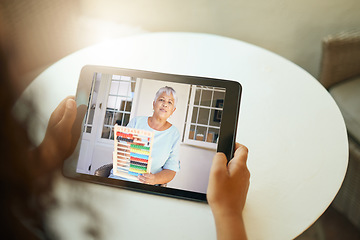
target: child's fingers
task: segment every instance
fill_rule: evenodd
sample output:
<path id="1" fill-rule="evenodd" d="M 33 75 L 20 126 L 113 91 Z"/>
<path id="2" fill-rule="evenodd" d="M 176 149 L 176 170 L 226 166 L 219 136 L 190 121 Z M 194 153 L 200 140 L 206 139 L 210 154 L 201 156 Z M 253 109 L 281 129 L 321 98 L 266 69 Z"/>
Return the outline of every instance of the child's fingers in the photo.
<path id="1" fill-rule="evenodd" d="M 246 154 L 247 156 L 248 152 L 248 148 L 245 146 L 241 144 L 237 143 L 236 144 L 235 150 L 234 157 L 240 154 Z"/>
<path id="2" fill-rule="evenodd" d="M 62 127 L 64 130 L 71 129 L 75 120 L 76 116 L 77 109 L 76 108 L 76 102 L 72 99 L 67 99 L 67 100 L 64 105 L 65 105 L 65 110 L 60 123 L 62 126 Z"/>
<path id="3" fill-rule="evenodd" d="M 227 173 L 227 159 L 224 153 L 219 153 L 221 152 L 217 153 L 216 153 L 213 159 L 213 160 L 210 172 L 210 177 L 217 177 L 221 174 Z"/>
<path id="4" fill-rule="evenodd" d="M 244 145 L 238 144 L 237 143 L 237 148 L 235 152 L 234 157 L 229 163 L 229 172 L 235 174 L 240 171 L 243 171 L 244 168 L 247 168 L 246 165 L 248 154 L 248 149 Z"/>
<path id="5" fill-rule="evenodd" d="M 63 115 L 66 109 L 66 104 L 68 99 L 75 99 L 74 96 L 68 96 L 59 103 L 59 104 L 55 109 L 51 115 L 50 119 L 51 123 L 49 121 L 49 124 L 55 125 L 60 122 L 63 117 Z"/>
<path id="6" fill-rule="evenodd" d="M 226 179 L 226 177 L 230 176 L 228 175 L 227 166 L 227 159 L 224 153 L 216 153 L 213 159 L 212 165 L 210 170 L 208 186 L 207 191 L 207 200 L 211 203 L 217 202 L 221 196 L 217 195 L 219 191 L 223 190 L 224 181 L 222 180 Z"/>
<path id="7" fill-rule="evenodd" d="M 239 148 L 242 146 L 243 146 L 243 145 L 237 142 L 235 144 L 235 151 L 234 152 Z"/>

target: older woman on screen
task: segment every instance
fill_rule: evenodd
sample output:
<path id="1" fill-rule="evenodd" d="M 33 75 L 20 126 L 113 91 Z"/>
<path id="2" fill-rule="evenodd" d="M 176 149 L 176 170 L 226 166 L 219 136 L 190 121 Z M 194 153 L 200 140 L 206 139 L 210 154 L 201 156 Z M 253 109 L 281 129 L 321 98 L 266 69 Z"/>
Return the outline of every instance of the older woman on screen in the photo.
<path id="1" fill-rule="evenodd" d="M 159 89 L 156 94 L 153 103 L 153 115 L 149 117 L 145 116 L 134 117 L 129 123 L 127 127 L 155 132 L 152 153 L 151 159 L 152 157 L 151 173 L 146 173 L 139 176 L 138 178 L 140 182 L 153 185 L 158 184 L 164 184 L 170 182 L 175 176 L 180 169 L 179 153 L 180 135 L 176 127 L 167 121 L 169 117 L 173 114 L 176 109 L 177 97 L 174 89 L 166 86 Z M 120 178 L 111 173 L 109 178 Z"/>

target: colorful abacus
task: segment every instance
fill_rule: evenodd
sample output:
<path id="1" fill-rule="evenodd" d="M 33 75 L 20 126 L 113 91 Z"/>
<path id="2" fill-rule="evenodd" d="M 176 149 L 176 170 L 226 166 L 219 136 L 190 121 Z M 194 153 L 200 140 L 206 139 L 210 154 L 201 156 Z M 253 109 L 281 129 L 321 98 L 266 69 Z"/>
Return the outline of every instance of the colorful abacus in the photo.
<path id="1" fill-rule="evenodd" d="M 151 165 L 151 156 L 152 144 L 154 136 L 153 132 L 142 130 L 119 126 L 115 124 L 114 131 L 114 136 L 117 136 L 114 140 L 114 146 L 113 163 L 114 175 L 120 176 L 129 179 L 137 180 L 139 174 L 150 173 Z"/>

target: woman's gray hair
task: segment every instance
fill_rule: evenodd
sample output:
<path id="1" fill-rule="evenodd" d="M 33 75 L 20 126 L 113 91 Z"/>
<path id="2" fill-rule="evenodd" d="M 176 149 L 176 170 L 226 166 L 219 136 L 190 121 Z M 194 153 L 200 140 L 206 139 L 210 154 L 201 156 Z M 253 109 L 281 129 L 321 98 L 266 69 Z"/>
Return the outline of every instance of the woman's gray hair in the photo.
<path id="1" fill-rule="evenodd" d="M 177 100 L 178 100 L 176 95 L 176 91 L 171 87 L 166 86 L 161 88 L 156 92 L 154 100 L 156 102 L 160 95 L 165 92 L 168 95 L 172 95 L 174 99 L 174 106 L 175 108 L 177 104 Z"/>

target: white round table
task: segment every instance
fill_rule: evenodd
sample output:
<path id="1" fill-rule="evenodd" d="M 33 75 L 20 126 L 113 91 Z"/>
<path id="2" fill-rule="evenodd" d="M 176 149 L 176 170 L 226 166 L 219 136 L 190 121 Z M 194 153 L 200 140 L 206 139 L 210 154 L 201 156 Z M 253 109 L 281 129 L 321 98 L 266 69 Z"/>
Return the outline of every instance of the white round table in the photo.
<path id="1" fill-rule="evenodd" d="M 51 113 L 62 99 L 69 95 L 75 95 L 80 69 L 87 64 L 110 66 L 178 74 L 228 79 L 241 82 L 243 89 L 239 124 L 236 140 L 249 148 L 248 166 L 251 173 L 251 183 L 244 212 L 245 225 L 249 239 L 293 239 L 309 227 L 327 208 L 339 190 L 346 172 L 348 159 L 348 147 L 346 129 L 342 116 L 336 104 L 326 90 L 310 74 L 291 62 L 271 52 L 241 41 L 213 35 L 190 33 L 153 33 L 134 36 L 110 41 L 81 50 L 66 57 L 55 63 L 36 78 L 23 94 L 30 94 L 38 102 L 40 117 L 45 124 Z M 105 227 L 102 238 L 107 239 L 216 239 L 215 227 L 210 209 L 207 204 L 158 196 L 103 186 L 72 181 L 59 177 L 56 190 L 62 201 L 68 202 L 68 193 L 75 185 L 84 190 L 79 193 L 86 197 L 86 204 L 94 208 Z M 53 221 L 57 226 L 58 231 L 68 239 L 75 239 L 78 222 L 77 218 L 81 218 L 65 208 L 56 211 Z"/>

